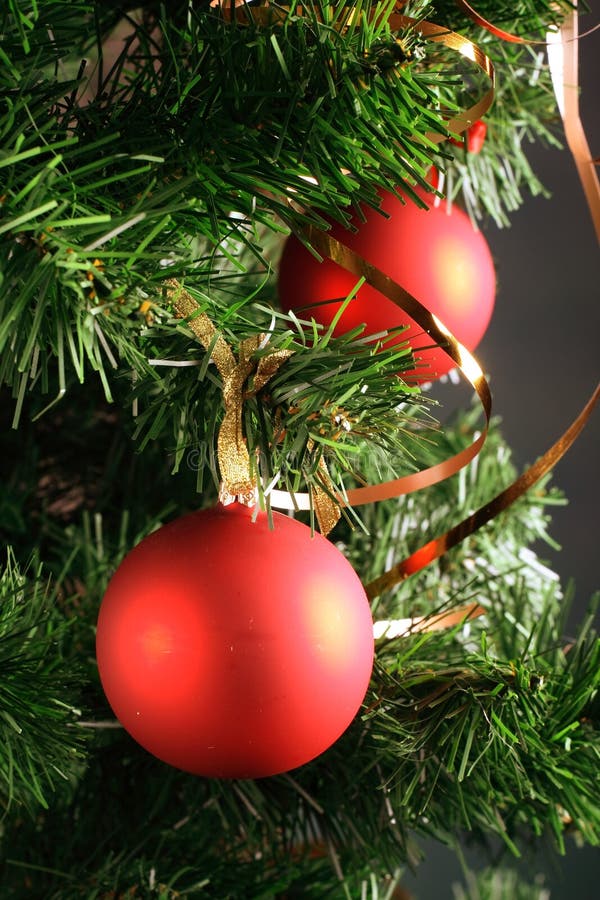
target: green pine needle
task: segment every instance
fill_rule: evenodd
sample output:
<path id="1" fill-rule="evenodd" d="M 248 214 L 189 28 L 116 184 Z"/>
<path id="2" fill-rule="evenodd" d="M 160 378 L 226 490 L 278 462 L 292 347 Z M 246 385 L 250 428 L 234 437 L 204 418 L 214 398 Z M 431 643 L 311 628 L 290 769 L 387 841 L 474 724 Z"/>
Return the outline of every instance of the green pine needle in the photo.
<path id="1" fill-rule="evenodd" d="M 6 812 L 21 805 L 34 811 L 37 806 L 48 807 L 50 793 L 61 779 L 67 781 L 82 769 L 84 735 L 76 726 L 80 713 L 67 698 L 76 696 L 76 674 L 71 663 L 69 673 L 61 662 L 60 650 L 67 626 L 51 610 L 49 592 L 39 567 L 33 565 L 23 575 L 9 549 L 0 576 L 0 797 Z"/>

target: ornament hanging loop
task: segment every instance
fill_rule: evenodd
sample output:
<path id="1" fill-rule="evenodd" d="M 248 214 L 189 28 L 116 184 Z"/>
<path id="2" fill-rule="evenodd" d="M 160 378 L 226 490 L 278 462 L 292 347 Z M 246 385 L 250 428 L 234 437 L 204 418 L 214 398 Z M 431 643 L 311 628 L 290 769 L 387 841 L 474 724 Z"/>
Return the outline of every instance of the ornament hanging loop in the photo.
<path id="1" fill-rule="evenodd" d="M 248 506 L 254 506 L 257 500 L 257 486 L 252 474 L 247 444 L 243 433 L 242 414 L 244 394 L 244 386 L 252 373 L 256 371 L 254 391 L 258 391 L 290 355 L 291 351 L 279 350 L 257 362 L 254 357 L 263 339 L 262 335 L 253 336 L 241 342 L 237 361 L 229 345 L 219 333 L 207 315 L 199 311 L 197 302 L 174 278 L 165 281 L 168 297 L 174 308 L 178 317 L 188 319 L 188 325 L 215 363 L 223 382 L 223 395 L 225 414 L 218 433 L 217 452 L 221 481 L 219 499 L 224 506 L 236 501 Z M 269 359 L 268 365 L 264 363 L 264 359 Z"/>
<path id="2" fill-rule="evenodd" d="M 257 502 L 258 491 L 243 430 L 243 403 L 245 398 L 257 394 L 292 354 L 290 349 L 275 349 L 256 360 L 256 354 L 265 345 L 265 335 L 259 334 L 241 341 L 237 360 L 228 344 L 205 313 L 200 312 L 197 302 L 175 279 L 167 279 L 165 283 L 168 298 L 178 317 L 186 319 L 190 328 L 213 360 L 223 381 L 223 397 L 225 412 L 217 437 L 217 453 L 221 482 L 218 500 L 225 506 L 237 501 L 252 508 Z M 319 468 L 322 483 L 328 487 L 328 491 L 316 486 L 312 492 L 315 511 L 321 533 L 328 534 L 340 517 L 338 504 L 331 498 L 333 490 L 324 460 L 320 460 Z M 251 387 L 245 390 L 250 379 Z"/>
<path id="3" fill-rule="evenodd" d="M 251 474 L 250 458 L 243 433 L 242 414 L 244 384 L 255 367 L 253 356 L 260 343 L 260 335 L 243 341 L 240 346 L 239 359 L 227 373 L 219 371 L 223 378 L 223 396 L 225 408 L 225 414 L 218 433 L 217 444 L 218 461 L 222 480 L 219 493 L 219 500 L 224 505 L 228 505 L 236 500 L 244 505 L 252 507 L 257 503 L 257 491 L 255 482 Z"/>

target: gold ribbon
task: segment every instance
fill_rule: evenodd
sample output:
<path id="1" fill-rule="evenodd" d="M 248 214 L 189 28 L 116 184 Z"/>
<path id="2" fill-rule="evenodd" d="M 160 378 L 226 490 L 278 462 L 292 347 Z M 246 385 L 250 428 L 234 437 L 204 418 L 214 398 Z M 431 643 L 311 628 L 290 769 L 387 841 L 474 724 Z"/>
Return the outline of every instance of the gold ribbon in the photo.
<path id="1" fill-rule="evenodd" d="M 237 500 L 247 506 L 256 504 L 256 484 L 251 472 L 250 459 L 243 431 L 243 399 L 258 393 L 294 351 L 287 349 L 271 350 L 257 361 L 255 357 L 264 340 L 264 335 L 251 336 L 241 342 L 237 359 L 227 342 L 218 332 L 208 316 L 199 310 L 198 302 L 173 278 L 165 282 L 167 295 L 178 317 L 186 319 L 191 330 L 213 360 L 223 381 L 223 399 L 225 412 L 217 437 L 217 455 L 222 482 L 219 494 L 219 501 L 225 505 Z M 334 489 L 324 460 L 321 456 L 318 466 L 320 479 L 324 487 L 314 486 L 311 496 L 320 530 L 326 536 L 340 518 L 339 506 L 332 497 Z M 254 372 L 250 389 L 245 394 L 244 386 Z"/>
<path id="2" fill-rule="evenodd" d="M 562 25 L 559 34 L 548 32 L 548 61 L 555 94 L 563 122 L 566 140 L 575 163 L 598 240 L 600 243 L 600 183 L 579 113 L 578 40 L 578 18 L 577 9 L 573 9 Z"/>
<path id="3" fill-rule="evenodd" d="M 365 586 L 365 590 L 370 598 L 374 598 L 423 568 L 490 521 L 511 505 L 553 468 L 573 443 L 591 416 L 592 411 L 600 396 L 600 384 L 595 390 L 581 412 L 559 439 L 530 467 L 518 478 L 498 495 L 461 522 L 442 535 L 428 542 L 402 561 Z"/>
<path id="4" fill-rule="evenodd" d="M 257 364 L 254 358 L 262 339 L 260 335 L 250 337 L 241 342 L 237 361 L 226 340 L 219 334 L 208 316 L 200 311 L 196 300 L 174 279 L 169 279 L 165 282 L 167 289 L 167 295 L 178 316 L 187 320 L 189 327 L 211 357 L 223 381 L 223 397 L 225 412 L 217 437 L 217 452 L 221 478 L 220 501 L 226 505 L 237 499 L 245 505 L 252 506 L 256 501 L 256 485 L 251 473 L 250 458 L 243 432 L 242 415 L 244 385 L 251 374 L 256 370 L 253 389 L 255 393 L 262 388 L 285 360 L 291 355 L 291 351 L 279 350 L 265 356 Z"/>
<path id="5" fill-rule="evenodd" d="M 480 451 L 486 439 L 492 408 L 490 389 L 477 360 L 451 333 L 438 317 L 429 312 L 418 300 L 387 275 L 329 234 L 309 226 L 305 232 L 305 237 L 321 256 L 329 258 L 369 284 L 403 310 L 450 356 L 466 379 L 473 387 L 480 401 L 485 417 L 485 425 L 470 445 L 446 460 L 418 472 L 375 485 L 369 485 L 348 490 L 344 496 L 338 495 L 337 500 L 341 505 L 356 506 L 376 501 L 389 499 L 436 484 L 457 472 L 471 461 Z M 310 499 L 307 494 L 273 490 L 270 495 L 272 506 L 285 509 L 309 509 Z"/>
<path id="6" fill-rule="evenodd" d="M 456 4 L 461 10 L 466 15 L 479 26 L 485 29 L 495 36 L 507 42 L 524 44 L 533 43 L 545 43 L 543 42 L 532 42 L 513 34 L 505 31 L 496 26 L 487 20 L 482 16 L 465 0 L 455 0 Z"/>
<path id="7" fill-rule="evenodd" d="M 476 391 L 485 413 L 486 426 L 470 446 L 444 462 L 417 473 L 380 484 L 347 491 L 346 500 L 338 495 L 337 502 L 357 505 L 390 498 L 429 486 L 454 474 L 477 455 L 484 443 L 491 413 L 491 399 L 489 388 L 477 361 L 453 336 L 443 324 L 397 283 L 331 236 L 310 227 L 304 233 L 311 245 L 323 256 L 331 259 L 365 281 L 405 311 L 447 352 Z M 574 422 L 550 449 L 514 482 L 487 504 L 444 534 L 429 542 L 366 586 L 368 597 L 374 598 L 436 559 L 509 507 L 555 466 L 577 437 L 588 420 L 600 394 L 599 386 Z M 563 99 L 562 113 L 568 142 L 576 163 L 597 233 L 600 238 L 600 189 L 578 113 L 577 88 L 577 52 L 564 50 L 564 69 L 559 78 L 552 72 L 559 101 Z M 463 36 L 429 22 L 422 22 L 393 12 L 388 18 L 391 29 L 396 30 L 411 25 L 430 40 L 440 42 L 476 63 L 490 79 L 490 88 L 477 103 L 447 121 L 448 130 L 460 134 L 487 112 L 494 98 L 494 70 L 491 61 L 475 44 Z M 480 604 L 472 604 L 434 617 L 403 620 L 405 631 L 445 628 L 482 615 L 485 611 Z M 290 11 L 281 7 L 244 8 L 235 10 L 225 7 L 220 10 L 224 16 L 241 24 L 251 21 L 266 24 L 282 22 Z M 288 509 L 309 508 L 310 496 L 273 490 L 270 497 L 272 506 Z M 504 40 L 520 43 L 532 43 L 495 27 L 462 0 L 457 0 L 458 5 L 480 25 Z M 575 10 L 560 31 L 564 45 L 577 43 L 577 15 Z M 433 144 L 445 141 L 445 135 L 430 132 L 427 137 Z M 356 16 L 349 15 L 342 27 L 355 22 Z M 294 15 L 302 15 L 302 7 L 295 7 Z"/>

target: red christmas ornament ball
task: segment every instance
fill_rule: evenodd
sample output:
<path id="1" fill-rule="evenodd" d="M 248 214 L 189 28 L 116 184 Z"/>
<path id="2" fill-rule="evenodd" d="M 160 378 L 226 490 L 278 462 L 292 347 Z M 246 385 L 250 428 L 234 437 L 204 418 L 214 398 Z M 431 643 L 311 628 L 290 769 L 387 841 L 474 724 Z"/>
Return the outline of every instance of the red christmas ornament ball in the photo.
<path id="1" fill-rule="evenodd" d="M 345 730 L 355 716 L 367 690 L 373 662 L 373 626 L 367 597 L 357 574 L 333 544 L 298 521 L 273 512 L 274 528 L 270 530 L 266 514 L 261 512 L 254 523 L 249 509 L 236 504 L 185 515 L 148 536 L 127 555 L 110 581 L 98 615 L 96 652 L 100 677 L 107 698 L 121 724 L 137 742 L 161 760 L 188 772 L 211 777 L 253 778 L 276 774 L 302 765 L 325 751 Z"/>
<path id="2" fill-rule="evenodd" d="M 417 188 L 422 199 L 431 206 L 424 210 L 409 199 L 405 203 L 390 193 L 382 195 L 381 208 L 389 218 L 372 209 L 364 209 L 365 222 L 354 216 L 354 231 L 333 223 L 330 233 L 402 286 L 442 322 L 459 341 L 472 351 L 483 337 L 492 315 L 496 282 L 493 260 L 488 246 L 481 232 L 475 230 L 467 214 L 454 204 L 449 212 L 446 200 L 435 206 L 429 194 Z M 286 241 L 281 257 L 278 276 L 279 301 L 284 311 L 292 310 L 301 318 L 312 318 L 327 328 L 358 279 L 329 258 L 319 262 L 293 234 Z M 368 335 L 407 325 L 410 329 L 387 346 L 408 339 L 419 362 L 415 373 L 418 381 L 429 381 L 447 373 L 455 364 L 407 314 L 374 288 L 364 284 L 345 310 L 335 330 L 338 335 L 364 324 Z"/>

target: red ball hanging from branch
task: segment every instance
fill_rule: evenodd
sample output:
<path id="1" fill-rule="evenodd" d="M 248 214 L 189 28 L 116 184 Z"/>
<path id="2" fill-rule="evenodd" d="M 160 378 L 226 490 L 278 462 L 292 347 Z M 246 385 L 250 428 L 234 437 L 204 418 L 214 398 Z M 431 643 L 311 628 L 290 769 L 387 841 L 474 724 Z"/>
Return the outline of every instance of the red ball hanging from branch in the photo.
<path id="1" fill-rule="evenodd" d="M 364 211 L 364 222 L 355 216 L 352 223 L 354 230 L 346 229 L 335 222 L 330 234 L 396 281 L 433 313 L 468 350 L 472 351 L 482 338 L 491 318 L 495 295 L 495 272 L 490 250 L 482 234 L 474 228 L 467 214 L 454 205 L 450 208 L 445 200 L 435 207 L 430 194 L 418 189 L 419 195 L 430 207 L 424 210 L 408 199 L 405 203 L 390 193 L 382 195 L 381 209 L 388 217 L 371 208 Z M 280 263 L 278 285 L 280 303 L 284 311 L 292 310 L 303 319 L 311 317 L 324 326 L 330 325 L 342 302 L 355 286 L 357 278 L 331 260 L 318 261 L 293 234 L 286 240 Z M 389 343 L 397 343 L 408 338 L 419 363 L 413 377 L 428 382 L 446 373 L 455 365 L 443 350 L 432 345 L 432 341 L 402 309 L 369 285 L 364 285 L 346 308 L 335 330 L 339 335 L 361 325 L 366 325 L 365 335 L 374 334 L 407 325 L 409 330 Z"/>
<path id="2" fill-rule="evenodd" d="M 264 512 L 253 523 L 251 510 L 236 504 L 189 514 L 155 531 L 128 554 L 111 580 L 100 609 L 97 631 L 97 659 L 102 686 L 118 719 L 135 740 L 160 759 L 182 770 L 205 776 L 247 778 L 271 775 L 298 767 L 325 751 L 344 731 L 358 712 L 368 686 L 373 660 L 373 625 L 365 591 L 355 571 L 333 544 L 298 521 L 275 512 L 272 530 Z"/>

